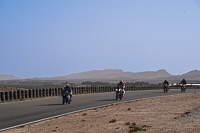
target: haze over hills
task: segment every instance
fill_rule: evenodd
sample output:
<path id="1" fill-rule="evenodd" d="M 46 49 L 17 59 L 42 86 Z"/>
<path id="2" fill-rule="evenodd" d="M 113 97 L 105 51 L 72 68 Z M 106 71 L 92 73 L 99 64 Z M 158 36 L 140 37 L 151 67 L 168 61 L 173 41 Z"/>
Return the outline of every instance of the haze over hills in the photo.
<path id="1" fill-rule="evenodd" d="M 134 72 L 124 72 L 123 70 L 119 69 L 107 69 L 103 70 L 95 70 L 77 73 L 64 76 L 60 76 L 47 78 L 43 78 L 43 80 L 65 80 L 71 82 L 75 82 L 80 83 L 84 81 L 92 81 L 111 82 L 117 82 L 122 79 L 123 80 L 126 82 L 130 82 L 143 81 L 153 83 L 160 83 L 164 81 L 166 78 L 169 82 L 173 83 L 177 83 L 179 82 L 184 78 L 186 78 L 189 82 L 189 80 L 193 80 L 195 82 L 199 80 L 200 80 L 200 71 L 196 70 L 191 71 L 187 73 L 180 75 L 172 75 L 165 70 L 163 69 L 156 71 L 149 71 L 133 73 Z"/>
<path id="2" fill-rule="evenodd" d="M 0 74 L 0 80 L 12 80 L 21 79 L 13 75 Z"/>
<path id="3" fill-rule="evenodd" d="M 123 70 L 117 69 L 107 69 L 105 70 L 96 70 L 90 71 L 79 73 L 68 75 L 66 76 L 56 77 L 56 79 L 74 80 L 81 79 L 89 80 L 94 81 L 98 80 L 102 81 L 102 80 L 106 81 L 115 80 L 119 80 L 121 79 L 128 80 L 147 79 L 148 79 L 164 77 L 168 77 L 172 75 L 165 70 L 159 70 L 155 72 L 153 71 L 140 72 L 136 73 L 128 72 L 124 72 Z"/>
<path id="4" fill-rule="evenodd" d="M 75 82 L 80 83 L 84 81 L 92 81 L 111 82 L 117 82 L 122 79 L 123 80 L 126 82 L 130 82 L 143 81 L 153 83 L 160 83 L 164 81 L 166 79 L 170 82 L 180 82 L 183 78 L 187 79 L 187 81 L 191 80 L 196 82 L 200 80 L 200 71 L 196 70 L 191 71 L 187 73 L 180 75 L 172 75 L 165 70 L 163 69 L 156 71 L 149 71 L 133 73 L 134 72 L 124 72 L 123 70 L 119 69 L 107 69 L 103 70 L 95 70 L 77 73 L 72 74 L 64 76 L 51 77 L 43 78 L 32 78 L 28 80 L 60 80 L 64 81 Z M 11 79 L 9 80 L 16 79 L 20 79 L 12 75 L 0 75 L 0 80 L 6 80 Z"/>

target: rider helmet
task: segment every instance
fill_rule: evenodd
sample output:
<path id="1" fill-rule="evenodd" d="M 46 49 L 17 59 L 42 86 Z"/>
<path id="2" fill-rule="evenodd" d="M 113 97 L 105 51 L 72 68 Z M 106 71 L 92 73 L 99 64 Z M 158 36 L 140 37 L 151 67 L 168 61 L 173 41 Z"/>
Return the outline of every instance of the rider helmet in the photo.
<path id="1" fill-rule="evenodd" d="M 69 87 L 69 84 L 67 84 L 66 87 Z"/>
<path id="2" fill-rule="evenodd" d="M 68 83 L 65 88 L 65 90 L 68 90 L 70 87 Z"/>
<path id="3" fill-rule="evenodd" d="M 120 83 L 123 83 L 123 80 L 120 80 Z"/>

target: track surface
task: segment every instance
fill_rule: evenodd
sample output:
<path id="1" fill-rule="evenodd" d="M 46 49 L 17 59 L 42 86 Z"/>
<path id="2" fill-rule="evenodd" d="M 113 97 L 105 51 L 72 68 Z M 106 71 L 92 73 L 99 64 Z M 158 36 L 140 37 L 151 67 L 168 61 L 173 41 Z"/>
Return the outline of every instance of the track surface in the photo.
<path id="1" fill-rule="evenodd" d="M 182 93 L 181 94 L 180 89 L 172 89 L 167 93 L 163 93 L 163 90 L 157 90 L 135 91 L 127 91 L 123 100 L 115 100 L 115 94 L 114 92 L 108 93 L 86 94 L 80 95 L 73 95 L 73 100 L 71 104 L 68 104 L 62 105 L 62 97 L 46 98 L 23 101 L 18 102 L 2 103 L 0 105 L 0 131 L 14 126 L 35 121 L 42 119 L 48 118 L 54 116 L 67 113 L 74 112 L 78 110 L 83 110 L 83 109 L 95 107 L 104 105 L 117 103 L 121 102 L 130 101 L 155 97 L 172 95 L 183 94 L 189 93 L 200 92 L 200 89 L 187 89 L 186 93 Z"/>

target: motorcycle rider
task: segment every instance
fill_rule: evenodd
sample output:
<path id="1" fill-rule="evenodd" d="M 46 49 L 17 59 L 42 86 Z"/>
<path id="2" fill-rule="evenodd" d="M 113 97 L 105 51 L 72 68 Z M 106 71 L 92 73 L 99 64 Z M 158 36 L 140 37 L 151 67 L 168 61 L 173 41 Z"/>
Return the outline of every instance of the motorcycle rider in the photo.
<path id="1" fill-rule="evenodd" d="M 117 84 L 117 89 L 121 88 L 123 92 L 123 97 L 125 94 L 125 83 L 124 85 L 123 80 L 119 80 L 121 81 Z"/>
<path id="2" fill-rule="evenodd" d="M 186 83 L 186 81 L 183 77 L 183 80 L 179 83 L 182 84 L 181 88 L 181 92 L 184 91 L 185 92 L 186 88 L 187 81 Z M 184 89 L 185 89 L 185 90 L 184 90 Z"/>
<path id="3" fill-rule="evenodd" d="M 68 91 L 71 99 L 72 101 L 72 89 L 69 85 L 68 83 L 62 92 L 62 95 Z"/>
<path id="4" fill-rule="evenodd" d="M 188 83 L 186 81 L 183 77 L 183 79 L 180 83 L 180 84 L 185 85 Z"/>
<path id="5" fill-rule="evenodd" d="M 169 85 L 169 83 L 166 79 L 163 83 L 163 86 L 165 84 Z"/>
<path id="6" fill-rule="evenodd" d="M 169 90 L 168 87 L 169 83 L 166 79 L 163 83 L 163 89 L 166 84 L 167 86 L 167 92 Z"/>

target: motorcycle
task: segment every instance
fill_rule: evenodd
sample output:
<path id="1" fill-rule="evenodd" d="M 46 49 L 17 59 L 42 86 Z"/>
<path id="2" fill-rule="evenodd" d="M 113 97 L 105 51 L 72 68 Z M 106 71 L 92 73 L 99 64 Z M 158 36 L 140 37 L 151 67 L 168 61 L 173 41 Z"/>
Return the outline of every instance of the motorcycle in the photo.
<path id="1" fill-rule="evenodd" d="M 62 101 L 63 105 L 66 103 L 70 104 L 71 102 L 71 98 L 68 91 L 66 93 L 65 91 L 62 95 Z"/>
<path id="2" fill-rule="evenodd" d="M 120 101 L 123 97 L 123 89 L 119 89 L 121 88 L 117 89 L 116 90 L 116 99 L 117 101 L 119 97 Z"/>
<path id="3" fill-rule="evenodd" d="M 166 84 L 164 84 L 163 89 L 164 89 L 164 93 L 167 93 L 168 91 L 168 85 Z"/>
<path id="4" fill-rule="evenodd" d="M 183 84 L 181 86 L 181 92 L 185 92 L 186 90 L 186 86 L 187 85 Z"/>

